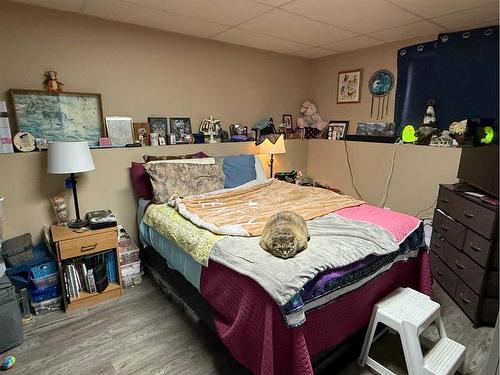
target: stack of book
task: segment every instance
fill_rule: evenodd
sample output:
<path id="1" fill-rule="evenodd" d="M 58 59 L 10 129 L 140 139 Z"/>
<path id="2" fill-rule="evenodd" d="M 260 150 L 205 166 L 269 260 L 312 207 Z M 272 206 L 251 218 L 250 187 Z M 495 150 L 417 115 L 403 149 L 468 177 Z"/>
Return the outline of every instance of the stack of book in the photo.
<path id="1" fill-rule="evenodd" d="M 67 298 L 79 298 L 82 291 L 90 294 L 103 292 L 108 287 L 109 283 L 118 281 L 117 272 L 117 263 L 116 256 L 114 251 L 110 251 L 103 254 L 93 255 L 68 261 L 63 264 L 63 274 Z"/>
<path id="2" fill-rule="evenodd" d="M 128 234 L 123 227 L 120 226 L 119 231 L 118 243 L 119 245 L 119 260 L 122 285 L 123 288 L 129 288 L 140 285 L 142 282 L 143 272 L 141 269 L 141 263 L 139 255 L 140 251 L 137 245 L 133 242 Z"/>

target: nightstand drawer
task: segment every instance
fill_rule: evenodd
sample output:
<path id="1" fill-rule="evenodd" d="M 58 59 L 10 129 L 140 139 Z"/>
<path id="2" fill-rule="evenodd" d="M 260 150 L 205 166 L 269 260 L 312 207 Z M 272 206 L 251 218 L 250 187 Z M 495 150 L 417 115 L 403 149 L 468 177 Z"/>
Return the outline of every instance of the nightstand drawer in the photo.
<path id="1" fill-rule="evenodd" d="M 117 237 L 116 232 L 112 231 L 103 233 L 90 235 L 88 236 L 76 238 L 58 242 L 61 259 L 65 259 L 75 257 L 91 254 L 105 250 L 116 248 L 117 244 Z"/>
<path id="2" fill-rule="evenodd" d="M 433 221 L 433 228 L 441 235 L 445 238 L 453 245 L 458 249 L 462 249 L 467 229 L 464 226 L 450 218 L 438 210 L 435 210 Z"/>

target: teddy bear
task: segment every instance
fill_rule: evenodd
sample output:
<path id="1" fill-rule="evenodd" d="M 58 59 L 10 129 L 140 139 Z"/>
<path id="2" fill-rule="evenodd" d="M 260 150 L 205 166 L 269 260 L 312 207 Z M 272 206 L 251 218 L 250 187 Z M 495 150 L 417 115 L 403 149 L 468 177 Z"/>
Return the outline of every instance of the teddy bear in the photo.
<path id="1" fill-rule="evenodd" d="M 322 131 L 327 127 L 328 123 L 327 121 L 323 121 L 320 115 L 317 111 L 317 109 L 315 105 L 309 101 L 305 101 L 301 106 L 300 111 L 303 116 L 297 119 L 297 127 L 301 128 L 314 128 L 320 131 Z"/>
<path id="2" fill-rule="evenodd" d="M 52 92 L 62 92 L 64 84 L 60 81 L 58 77 L 57 72 L 53 70 L 49 70 L 44 73 L 45 78 L 44 83 L 46 85 L 47 91 Z"/>

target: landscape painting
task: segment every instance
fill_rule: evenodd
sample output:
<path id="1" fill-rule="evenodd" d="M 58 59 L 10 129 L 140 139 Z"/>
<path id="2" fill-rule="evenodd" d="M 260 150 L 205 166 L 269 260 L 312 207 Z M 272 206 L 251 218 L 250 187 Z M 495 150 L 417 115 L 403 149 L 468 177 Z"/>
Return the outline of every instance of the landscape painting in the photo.
<path id="1" fill-rule="evenodd" d="M 98 144 L 98 139 L 103 136 L 102 104 L 100 94 L 76 93 L 50 93 L 45 91 L 29 90 L 11 90 L 10 94 L 14 115 L 14 121 L 18 131 L 25 131 L 31 133 L 36 139 L 43 135 L 49 142 L 58 141 L 86 141 L 92 146 Z"/>

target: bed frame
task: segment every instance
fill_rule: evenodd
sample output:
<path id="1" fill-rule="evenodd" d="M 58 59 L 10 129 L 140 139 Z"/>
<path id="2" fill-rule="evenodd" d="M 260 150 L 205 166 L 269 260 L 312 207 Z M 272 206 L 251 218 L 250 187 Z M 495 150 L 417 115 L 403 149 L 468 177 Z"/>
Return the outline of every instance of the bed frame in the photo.
<path id="1" fill-rule="evenodd" d="M 209 327 L 212 332 L 216 335 L 213 317 L 213 310 L 209 303 L 204 299 L 196 288 L 186 280 L 180 272 L 169 268 L 166 264 L 165 259 L 155 250 L 150 245 L 142 249 L 141 258 L 144 266 L 147 272 L 152 276 L 155 281 L 172 300 L 179 305 L 191 319 L 202 322 Z M 334 373 L 339 371 L 343 367 L 356 359 L 360 352 L 366 331 L 365 327 L 352 335 L 341 344 L 335 347 L 324 351 L 314 356 L 311 360 L 315 374 L 325 373 Z"/>

